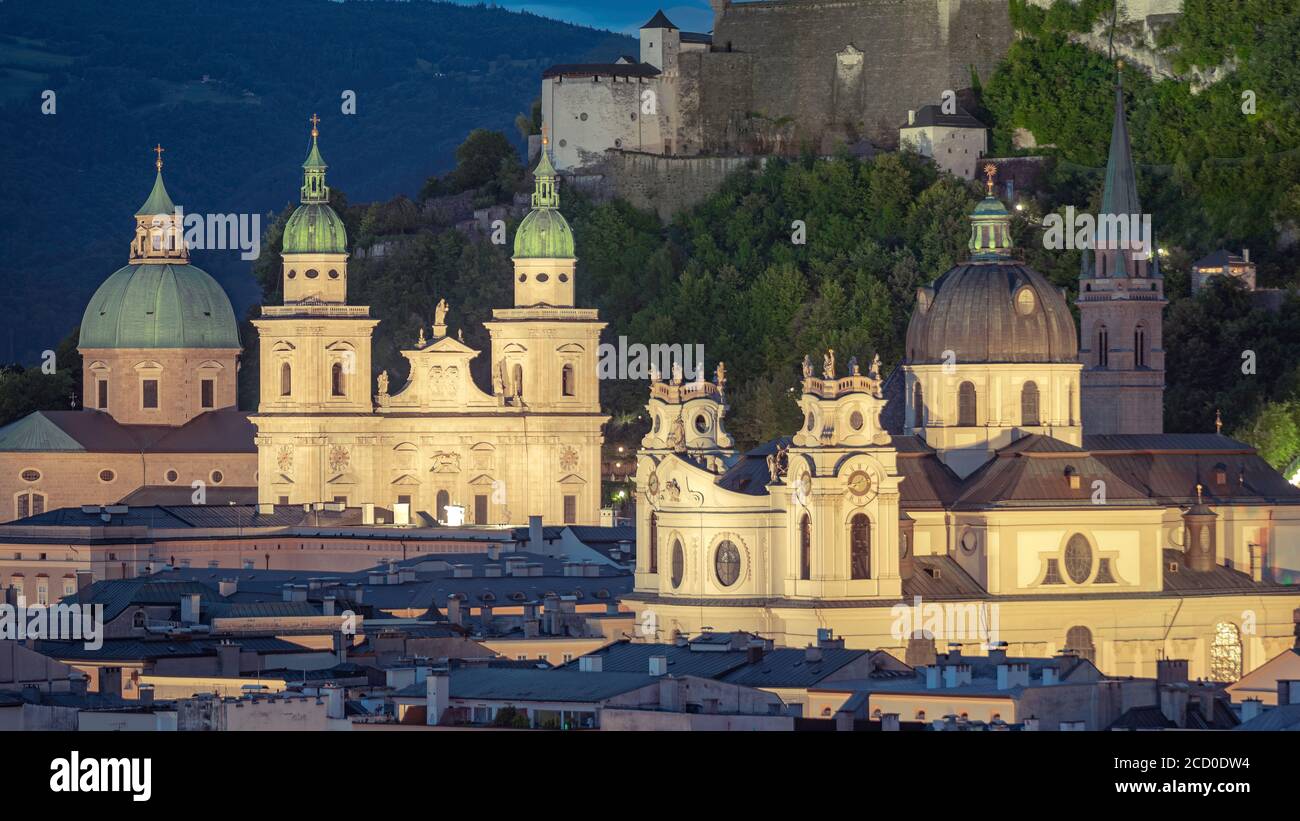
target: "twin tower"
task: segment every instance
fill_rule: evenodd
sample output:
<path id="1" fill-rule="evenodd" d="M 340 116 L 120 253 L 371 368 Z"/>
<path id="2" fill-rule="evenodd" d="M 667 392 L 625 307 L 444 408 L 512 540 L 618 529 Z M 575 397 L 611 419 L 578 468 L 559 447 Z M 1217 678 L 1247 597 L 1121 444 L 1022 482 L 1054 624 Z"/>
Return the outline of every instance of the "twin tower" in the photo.
<path id="1" fill-rule="evenodd" d="M 330 206 L 315 117 L 299 205 L 286 224 L 283 236 L 283 305 L 266 305 L 254 323 L 260 338 L 260 405 L 252 420 L 257 427 L 259 502 L 286 504 L 339 504 L 360 508 L 377 523 L 506 525 L 524 523 L 534 514 L 551 523 L 595 524 L 599 521 L 602 425 L 596 367 L 601 323 L 595 310 L 574 307 L 574 234 L 560 213 L 556 174 L 545 151 L 536 169 L 532 208 L 515 232 L 513 307 L 496 309 L 486 327 L 491 338 L 490 389 L 485 391 L 471 376 L 470 365 L 480 354 L 449 331 L 447 304 L 440 300 L 428 336 L 423 328 L 402 355 L 410 368 L 404 384 L 390 383 L 390 374 L 372 372 L 371 336 L 379 321 L 366 306 L 348 305 L 348 246 L 344 222 Z"/>

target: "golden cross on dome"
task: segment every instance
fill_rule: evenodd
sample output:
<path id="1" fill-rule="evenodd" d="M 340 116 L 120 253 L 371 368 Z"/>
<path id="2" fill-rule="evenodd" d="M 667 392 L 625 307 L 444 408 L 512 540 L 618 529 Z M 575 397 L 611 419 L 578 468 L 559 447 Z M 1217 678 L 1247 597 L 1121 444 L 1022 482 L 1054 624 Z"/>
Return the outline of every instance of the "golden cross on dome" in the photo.
<path id="1" fill-rule="evenodd" d="M 984 166 L 984 171 L 987 181 L 987 192 L 989 196 L 993 195 L 994 182 L 997 172 L 997 167 L 994 163 L 989 163 Z"/>
<path id="2" fill-rule="evenodd" d="M 161 156 L 165 149 L 158 143 L 153 151 L 157 154 L 156 165 L 156 169 L 161 172 L 162 164 Z"/>
<path id="3" fill-rule="evenodd" d="M 317 126 L 321 119 L 314 113 L 310 119 L 311 124 L 312 122 L 312 129 L 311 134 L 313 138 L 318 137 L 318 130 Z"/>

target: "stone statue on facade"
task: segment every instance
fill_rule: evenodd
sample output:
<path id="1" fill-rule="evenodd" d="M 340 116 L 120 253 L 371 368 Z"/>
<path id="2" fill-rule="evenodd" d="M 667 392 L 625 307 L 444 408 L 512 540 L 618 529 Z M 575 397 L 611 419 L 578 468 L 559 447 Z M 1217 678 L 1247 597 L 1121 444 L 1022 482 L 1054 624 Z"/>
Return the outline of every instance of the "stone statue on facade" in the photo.
<path id="1" fill-rule="evenodd" d="M 835 356 L 834 349 L 830 348 L 824 356 L 823 369 L 824 378 L 828 380 L 835 379 Z"/>
<path id="2" fill-rule="evenodd" d="M 662 376 L 656 363 L 652 362 L 650 365 L 649 374 L 649 378 L 652 384 L 660 382 Z"/>
<path id="3" fill-rule="evenodd" d="M 673 361 L 671 368 L 672 375 L 671 380 L 672 384 L 678 386 L 682 384 L 683 380 L 683 369 L 680 361 Z"/>
<path id="4" fill-rule="evenodd" d="M 853 355 L 850 359 L 848 364 L 850 375 L 855 376 L 860 376 L 860 368 L 857 357 Z"/>
<path id="5" fill-rule="evenodd" d="M 378 375 L 378 393 L 381 395 L 387 395 L 389 390 L 389 377 L 387 371 L 385 370 Z"/>
<path id="6" fill-rule="evenodd" d="M 446 323 L 446 318 L 448 311 L 448 306 L 445 299 L 440 299 L 435 308 L 435 319 L 434 323 L 435 327 L 441 326 L 445 327 Z"/>
<path id="7" fill-rule="evenodd" d="M 678 451 L 685 450 L 686 439 L 685 434 L 684 423 L 680 414 L 672 423 L 667 439 L 667 446 Z"/>
<path id="8" fill-rule="evenodd" d="M 809 355 L 805 355 L 802 362 L 802 373 L 804 378 L 807 379 L 812 378 L 813 374 L 813 367 L 811 358 Z"/>
<path id="9" fill-rule="evenodd" d="M 719 360 L 715 373 L 715 382 L 719 390 L 722 390 L 726 384 L 726 374 L 725 363 Z"/>
<path id="10" fill-rule="evenodd" d="M 417 347 L 423 349 L 427 344 L 427 340 L 425 335 L 425 331 L 422 326 L 419 330 L 417 341 Z"/>

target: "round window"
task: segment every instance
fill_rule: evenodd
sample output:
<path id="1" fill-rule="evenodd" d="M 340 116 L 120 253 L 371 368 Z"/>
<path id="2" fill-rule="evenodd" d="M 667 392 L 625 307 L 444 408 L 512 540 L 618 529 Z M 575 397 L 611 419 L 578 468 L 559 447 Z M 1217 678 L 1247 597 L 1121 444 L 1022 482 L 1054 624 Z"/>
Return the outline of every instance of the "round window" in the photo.
<path id="1" fill-rule="evenodd" d="M 537 281 L 543 283 L 547 282 L 549 280 L 549 276 L 545 273 L 541 273 L 536 276 Z"/>
<path id="2" fill-rule="evenodd" d="M 700 414 L 695 417 L 694 424 L 695 429 L 701 434 L 706 433 L 709 429 L 710 425 L 708 417 L 704 414 Z"/>
<path id="3" fill-rule="evenodd" d="M 167 483 L 175 483 L 179 477 L 177 471 L 173 470 L 168 470 L 165 476 Z"/>
<path id="4" fill-rule="evenodd" d="M 675 539 L 673 543 L 671 561 L 671 584 L 674 589 L 679 588 L 682 582 L 684 575 L 684 552 L 683 547 L 680 541 Z"/>
<path id="5" fill-rule="evenodd" d="M 584 122 L 588 120 L 588 114 L 584 112 L 580 114 L 580 120 Z"/>
<path id="6" fill-rule="evenodd" d="M 296 278 L 296 271 L 294 270 L 290 270 L 287 275 L 287 278 L 291 280 Z"/>
<path id="7" fill-rule="evenodd" d="M 100 481 L 107 483 L 115 481 L 116 476 L 114 471 L 106 469 L 99 472 L 99 477 Z"/>
<path id="8" fill-rule="evenodd" d="M 559 146 L 562 148 L 567 146 L 567 140 L 562 138 L 559 142 Z"/>
<path id="9" fill-rule="evenodd" d="M 334 279 L 339 279 L 339 272 L 336 270 L 330 270 L 328 274 L 329 278 Z"/>
<path id="10" fill-rule="evenodd" d="M 20 477 L 23 482 L 32 483 L 40 481 L 42 475 L 40 471 L 33 469 L 23 470 Z"/>
<path id="11" fill-rule="evenodd" d="M 715 553 L 715 571 L 718 582 L 725 587 L 733 586 L 738 580 L 740 575 L 741 556 L 738 549 L 734 543 L 729 540 L 724 540 L 718 546 Z"/>
<path id="12" fill-rule="evenodd" d="M 568 275 L 563 273 L 558 275 L 559 280 L 563 283 L 568 282 Z"/>
<path id="13" fill-rule="evenodd" d="M 862 413 L 858 411 L 855 411 L 851 414 L 849 422 L 852 429 L 856 431 L 861 430 L 864 423 L 864 419 Z"/>
<path id="14" fill-rule="evenodd" d="M 214 470 L 210 475 L 211 482 L 214 484 L 219 484 L 223 481 L 224 477 L 222 472 L 218 470 Z"/>
<path id="15" fill-rule="evenodd" d="M 318 277 L 319 273 L 314 269 L 310 269 L 305 272 L 305 276 L 310 279 L 314 279 Z"/>

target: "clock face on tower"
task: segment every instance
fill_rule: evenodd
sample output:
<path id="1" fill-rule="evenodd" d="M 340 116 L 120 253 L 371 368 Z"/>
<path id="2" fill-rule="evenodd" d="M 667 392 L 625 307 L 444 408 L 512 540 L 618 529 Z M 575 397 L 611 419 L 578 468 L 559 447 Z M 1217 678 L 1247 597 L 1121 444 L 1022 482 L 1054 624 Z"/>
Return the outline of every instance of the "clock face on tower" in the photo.
<path id="1" fill-rule="evenodd" d="M 859 470 L 851 474 L 848 480 L 848 488 L 855 496 L 862 497 L 867 495 L 871 490 L 873 485 L 869 473 Z"/>

